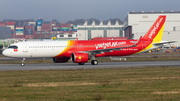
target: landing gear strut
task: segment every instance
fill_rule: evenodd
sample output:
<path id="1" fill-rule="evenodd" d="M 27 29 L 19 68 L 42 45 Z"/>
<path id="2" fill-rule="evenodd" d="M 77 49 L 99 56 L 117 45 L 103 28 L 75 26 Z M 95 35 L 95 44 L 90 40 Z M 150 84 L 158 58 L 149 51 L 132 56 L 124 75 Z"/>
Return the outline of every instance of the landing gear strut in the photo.
<path id="1" fill-rule="evenodd" d="M 25 63 L 25 58 L 23 58 L 22 61 L 21 66 L 24 66 L 25 65 L 24 61 Z"/>
<path id="2" fill-rule="evenodd" d="M 98 63 L 98 61 L 96 60 L 92 60 L 91 63 L 93 65 L 97 65 Z"/>

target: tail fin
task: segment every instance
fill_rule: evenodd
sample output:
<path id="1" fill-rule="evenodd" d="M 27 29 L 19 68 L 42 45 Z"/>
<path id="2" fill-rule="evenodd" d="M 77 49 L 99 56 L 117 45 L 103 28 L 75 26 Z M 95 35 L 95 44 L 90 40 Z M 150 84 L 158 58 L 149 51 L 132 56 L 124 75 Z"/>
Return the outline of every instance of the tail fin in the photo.
<path id="1" fill-rule="evenodd" d="M 142 39 L 145 40 L 153 41 L 153 43 L 157 43 L 161 42 L 163 33 L 164 26 L 166 18 L 166 16 L 164 15 L 159 16 L 158 18 L 152 26 L 147 33 Z"/>

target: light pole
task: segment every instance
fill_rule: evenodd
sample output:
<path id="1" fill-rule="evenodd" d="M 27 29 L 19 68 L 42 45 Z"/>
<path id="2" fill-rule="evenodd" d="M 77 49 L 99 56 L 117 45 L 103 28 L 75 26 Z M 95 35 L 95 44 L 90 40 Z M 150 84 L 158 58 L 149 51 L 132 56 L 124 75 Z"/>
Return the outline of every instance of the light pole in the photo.
<path id="1" fill-rule="evenodd" d="M 5 27 L 4 30 L 4 39 L 6 39 L 5 36 L 6 36 L 5 33 Z"/>

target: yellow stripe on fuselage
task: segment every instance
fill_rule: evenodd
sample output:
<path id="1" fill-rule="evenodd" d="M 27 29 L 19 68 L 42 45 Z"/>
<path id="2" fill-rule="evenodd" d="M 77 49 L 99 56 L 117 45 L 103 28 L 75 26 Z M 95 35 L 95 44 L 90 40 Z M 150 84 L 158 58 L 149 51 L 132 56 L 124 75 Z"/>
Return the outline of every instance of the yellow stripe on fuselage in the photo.
<path id="1" fill-rule="evenodd" d="M 69 47 L 66 47 L 72 45 L 71 44 L 71 41 L 68 40 L 67 43 L 67 46 L 66 45 L 65 47 L 62 52 L 61 51 L 58 55 L 54 56 L 56 57 L 63 54 L 64 53 L 69 49 Z"/>

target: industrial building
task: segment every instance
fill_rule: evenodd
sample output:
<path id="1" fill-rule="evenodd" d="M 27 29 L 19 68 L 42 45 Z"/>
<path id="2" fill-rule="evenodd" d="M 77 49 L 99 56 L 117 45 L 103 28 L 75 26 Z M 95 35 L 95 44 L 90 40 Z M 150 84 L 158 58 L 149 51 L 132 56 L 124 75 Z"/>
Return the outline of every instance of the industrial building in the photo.
<path id="1" fill-rule="evenodd" d="M 82 40 L 86 40 L 91 39 L 95 37 L 123 37 L 123 25 L 119 25 L 119 23 L 117 20 L 116 23 L 112 24 L 109 20 L 107 24 L 103 24 L 102 20 L 98 25 L 94 20 L 92 23 L 93 24 L 88 24 L 88 23 L 86 20 L 85 23 L 82 25 L 78 25 L 77 28 L 78 26 L 77 34 L 79 39 Z"/>
<path id="2" fill-rule="evenodd" d="M 139 39 L 141 35 L 143 37 L 150 28 L 154 22 L 155 22 L 159 15 L 166 15 L 166 20 L 164 28 L 163 36 L 162 40 L 169 41 L 177 41 L 176 43 L 172 43 L 176 46 L 180 46 L 180 40 L 179 42 L 180 32 L 180 11 L 160 11 L 156 12 L 154 11 L 148 12 L 140 11 L 142 12 L 137 12 L 131 11 L 133 12 L 128 12 L 128 13 L 123 23 L 124 27 L 124 37 L 128 37 L 128 39 Z"/>
<path id="3" fill-rule="evenodd" d="M 0 39 L 7 39 L 11 38 L 11 28 L 9 27 L 0 26 Z"/>

